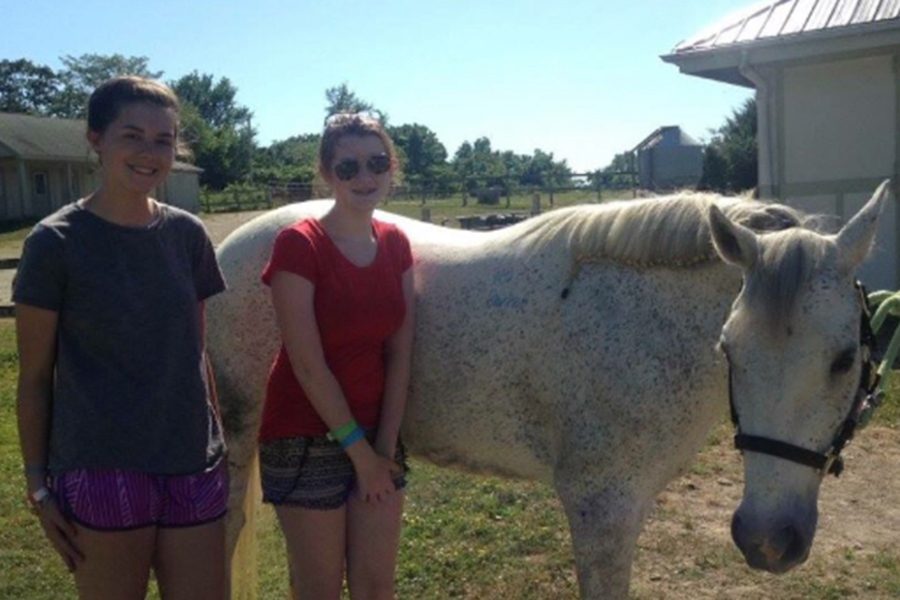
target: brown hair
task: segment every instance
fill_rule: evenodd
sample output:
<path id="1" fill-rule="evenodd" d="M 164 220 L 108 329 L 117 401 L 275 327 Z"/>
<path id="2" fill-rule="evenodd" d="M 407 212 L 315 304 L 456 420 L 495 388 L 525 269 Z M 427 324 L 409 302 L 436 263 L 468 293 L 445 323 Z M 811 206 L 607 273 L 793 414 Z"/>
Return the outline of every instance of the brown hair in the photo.
<path id="1" fill-rule="evenodd" d="M 174 91 L 165 84 L 151 79 L 135 76 L 120 76 L 108 80 L 96 88 L 91 95 L 88 102 L 88 131 L 102 134 L 117 117 L 125 106 L 134 103 L 147 103 L 171 110 L 175 113 L 176 121 L 175 126 L 177 139 L 180 126 L 180 103 Z M 183 146 L 179 140 L 176 145 L 176 153 L 183 156 L 190 153 L 188 148 Z"/>
<path id="2" fill-rule="evenodd" d="M 380 139 L 391 162 L 391 171 L 397 171 L 398 163 L 396 151 L 392 141 L 379 120 L 365 113 L 337 113 L 327 119 L 326 124 L 319 147 L 318 167 L 319 173 L 326 181 L 330 180 L 330 169 L 336 153 L 337 144 L 342 137 L 351 135 L 360 136 L 374 136 Z"/>

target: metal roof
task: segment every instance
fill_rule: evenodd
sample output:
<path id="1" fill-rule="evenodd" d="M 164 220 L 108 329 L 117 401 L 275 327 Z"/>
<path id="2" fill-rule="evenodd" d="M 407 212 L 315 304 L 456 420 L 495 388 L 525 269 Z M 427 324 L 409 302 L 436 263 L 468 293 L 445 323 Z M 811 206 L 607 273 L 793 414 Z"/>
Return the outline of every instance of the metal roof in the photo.
<path id="1" fill-rule="evenodd" d="M 900 15 L 900 0 L 766 0 L 731 14 L 692 37 L 676 45 L 671 54 L 676 55 L 720 49 L 741 44 L 751 45 L 765 40 L 774 41 L 800 40 L 818 32 L 828 32 L 843 29 L 840 33 L 855 33 L 858 28 L 864 28 L 868 25 L 898 19 Z"/>
<path id="2" fill-rule="evenodd" d="M 654 131 L 638 144 L 634 147 L 632 151 L 639 151 L 659 146 L 666 147 L 689 146 L 701 146 L 701 144 L 682 131 L 679 126 L 663 126 Z"/>
<path id="3" fill-rule="evenodd" d="M 0 112 L 0 145 L 6 146 L 17 157 L 28 160 L 62 161 L 75 162 L 91 162 L 91 149 L 85 136 L 87 126 L 84 120 L 39 117 L 24 114 Z M 180 171 L 203 171 L 196 166 L 176 161 L 172 169 Z"/>

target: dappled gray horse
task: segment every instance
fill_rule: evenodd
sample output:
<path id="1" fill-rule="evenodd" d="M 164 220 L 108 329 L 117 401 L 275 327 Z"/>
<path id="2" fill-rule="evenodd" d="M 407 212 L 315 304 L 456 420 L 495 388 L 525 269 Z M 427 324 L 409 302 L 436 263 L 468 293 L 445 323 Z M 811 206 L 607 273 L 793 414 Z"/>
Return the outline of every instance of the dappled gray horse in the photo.
<path id="1" fill-rule="evenodd" d="M 688 195 L 560 209 L 498 232 L 474 233 L 441 228 L 381 212 L 376 217 L 399 224 L 412 241 L 415 258 L 417 321 L 411 389 L 402 435 L 412 453 L 428 460 L 472 471 L 541 480 L 553 485 L 565 508 L 572 536 L 581 595 L 586 598 L 626 598 L 635 543 L 656 494 L 689 463 L 729 404 L 729 370 L 734 411 L 747 442 L 744 498 L 733 520 L 733 536 L 751 566 L 781 573 L 806 559 L 815 532 L 818 489 L 832 458 L 826 455 L 855 398 L 865 353 L 860 350 L 860 298 L 854 287 L 854 271 L 869 251 L 886 190 L 886 184 L 837 235 L 823 235 L 803 226 L 802 217 L 787 207 L 710 196 Z M 280 341 L 267 291 L 258 279 L 278 229 L 301 218 L 324 214 L 328 201 L 290 205 L 257 218 L 230 234 L 218 251 L 230 288 L 208 305 L 209 349 L 217 374 L 232 466 L 230 544 L 239 530 L 267 373 Z M 760 440 L 814 456 L 804 463 L 768 450 Z"/>

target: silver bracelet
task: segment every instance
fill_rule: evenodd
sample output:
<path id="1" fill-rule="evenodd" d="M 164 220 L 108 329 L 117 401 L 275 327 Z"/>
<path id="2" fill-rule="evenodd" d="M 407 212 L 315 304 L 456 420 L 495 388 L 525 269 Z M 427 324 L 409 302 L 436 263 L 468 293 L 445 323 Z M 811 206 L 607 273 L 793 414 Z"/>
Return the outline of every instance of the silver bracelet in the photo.
<path id="1" fill-rule="evenodd" d="M 31 493 L 27 495 L 27 500 L 31 507 L 31 511 L 35 514 L 39 514 L 48 501 L 52 498 L 52 492 L 45 486 L 43 486 Z"/>

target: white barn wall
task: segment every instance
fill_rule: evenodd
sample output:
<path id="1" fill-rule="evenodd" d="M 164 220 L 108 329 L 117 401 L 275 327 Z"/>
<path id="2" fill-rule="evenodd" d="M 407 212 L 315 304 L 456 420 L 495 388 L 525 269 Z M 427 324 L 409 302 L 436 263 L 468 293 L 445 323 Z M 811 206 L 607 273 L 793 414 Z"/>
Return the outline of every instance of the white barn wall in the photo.
<path id="1" fill-rule="evenodd" d="M 784 182 L 788 184 L 882 177 L 891 176 L 894 167 L 895 101 L 895 87 L 891 56 L 881 56 L 806 66 L 784 68 Z"/>
<path id="2" fill-rule="evenodd" d="M 780 156 L 780 174 L 778 186 L 786 203 L 808 213 L 835 214 L 845 221 L 860 208 L 883 179 L 896 177 L 898 136 L 898 83 L 892 54 L 835 61 L 788 65 L 781 67 L 777 120 L 780 130 L 777 139 L 776 155 Z M 900 261 L 898 257 L 900 223 L 894 201 L 885 207 L 873 253 L 860 270 L 860 277 L 869 289 L 897 289 L 900 285 Z"/>
<path id="3" fill-rule="evenodd" d="M 165 202 L 185 209 L 195 213 L 199 212 L 200 207 L 199 200 L 200 193 L 198 176 L 195 173 L 172 171 L 169 175 L 165 183 Z"/>
<path id="4" fill-rule="evenodd" d="M 840 210 L 838 205 L 837 198 L 833 195 L 817 195 L 813 196 L 799 196 L 789 197 L 785 199 L 785 203 L 807 214 L 816 215 L 840 215 Z"/>
<path id="5" fill-rule="evenodd" d="M 900 196 L 900 0 L 873 1 L 861 4 L 823 0 L 788 2 L 773 0 L 755 3 L 724 18 L 677 45 L 663 60 L 676 65 L 683 73 L 756 89 L 759 151 L 759 191 L 762 198 L 777 199 L 811 212 L 836 213 L 845 221 L 885 178 L 892 178 L 894 196 Z M 875 252 L 862 272 L 868 286 L 900 289 L 900 262 L 898 258 L 900 227 L 899 197 L 887 206 L 881 222 Z"/>

